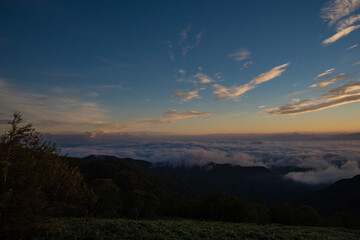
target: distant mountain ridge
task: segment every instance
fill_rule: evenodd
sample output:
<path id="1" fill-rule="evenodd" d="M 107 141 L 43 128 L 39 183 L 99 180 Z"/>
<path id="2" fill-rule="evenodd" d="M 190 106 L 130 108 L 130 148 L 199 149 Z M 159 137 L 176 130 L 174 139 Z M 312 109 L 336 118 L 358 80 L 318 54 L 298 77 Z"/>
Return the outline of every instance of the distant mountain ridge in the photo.
<path id="1" fill-rule="evenodd" d="M 200 197 L 207 193 L 214 192 L 224 192 L 230 195 L 241 197 L 251 202 L 262 203 L 269 205 L 285 202 L 292 203 L 296 205 L 302 204 L 311 206 L 318 210 L 322 215 L 330 215 L 334 214 L 338 211 L 347 211 L 360 218 L 360 175 L 347 179 L 340 180 L 329 186 L 325 187 L 318 191 L 314 191 L 312 186 L 295 182 L 289 179 L 285 179 L 272 170 L 262 167 L 244 167 L 227 164 L 221 164 L 211 163 L 201 166 L 173 166 L 166 162 L 154 163 L 142 160 L 134 160 L 130 158 L 118 158 L 113 156 L 97 155 L 91 155 L 82 159 L 74 159 L 80 170 L 83 174 L 87 182 L 100 178 L 105 178 L 112 179 L 115 184 L 121 189 L 125 191 L 136 189 L 148 191 L 161 190 L 171 193 L 178 193 L 188 198 Z M 287 169 L 279 171 L 283 173 L 287 171 Z"/>
<path id="2" fill-rule="evenodd" d="M 108 179 L 112 179 L 115 184 L 123 191 L 127 191 L 135 189 L 147 191 L 151 191 L 159 189 L 169 192 L 175 192 L 194 197 L 195 193 L 187 183 L 177 178 L 168 178 L 156 175 L 139 166 L 151 165 L 151 163 L 140 160 L 133 160 L 128 158 L 122 159 L 113 156 L 95 155 L 91 155 L 84 158 L 79 162 L 79 168 L 87 182 L 97 179 L 103 178 Z"/>
<path id="3" fill-rule="evenodd" d="M 346 211 L 360 218 L 360 174 L 352 178 L 340 180 L 333 184 L 319 191 L 313 193 L 308 196 L 303 200 L 303 204 L 309 205 L 317 209 L 321 214 L 326 215 L 331 215 L 339 211 Z"/>
<path id="4" fill-rule="evenodd" d="M 252 202 L 263 203 L 269 205 L 284 202 L 294 202 L 300 197 L 311 192 L 311 188 L 304 184 L 295 182 L 289 179 L 284 178 L 275 174 L 270 170 L 262 166 L 246 167 L 228 164 L 222 164 L 210 163 L 203 166 L 179 166 L 175 167 L 169 166 L 154 165 L 147 170 L 156 174 L 170 174 L 186 181 L 197 190 L 198 193 L 202 195 L 211 192 L 224 192 L 234 196 L 241 197 Z"/>
<path id="5" fill-rule="evenodd" d="M 298 183 L 288 179 L 285 179 L 275 174 L 270 170 L 262 166 L 256 167 L 244 167 L 227 164 L 222 164 L 210 163 L 203 166 L 172 166 L 167 163 L 158 163 L 154 164 L 143 160 L 134 160 L 129 158 L 123 159 L 111 156 L 98 155 L 91 155 L 83 159 L 80 169 L 88 181 L 98 178 L 111 178 L 120 188 L 125 189 L 137 188 L 146 190 L 157 189 L 163 189 L 169 192 L 175 192 L 192 197 L 199 197 L 207 193 L 214 192 L 224 192 L 234 196 L 239 196 L 249 201 L 267 204 L 270 205 L 283 202 L 295 202 L 300 198 L 311 192 L 311 187 L 305 184 Z"/>

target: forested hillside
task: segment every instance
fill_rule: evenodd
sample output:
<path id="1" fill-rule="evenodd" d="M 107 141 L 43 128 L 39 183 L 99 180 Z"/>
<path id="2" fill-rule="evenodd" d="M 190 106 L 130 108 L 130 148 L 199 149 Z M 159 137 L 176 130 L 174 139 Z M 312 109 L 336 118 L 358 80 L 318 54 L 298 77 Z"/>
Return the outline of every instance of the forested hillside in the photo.
<path id="1" fill-rule="evenodd" d="M 8 131 L 2 135 L 0 145 L 1 169 L 0 226 L 3 232 L 13 229 L 33 229 L 43 225 L 51 217 L 79 217 L 149 219 L 164 218 L 187 218 L 211 221 L 215 220 L 263 224 L 276 223 L 291 225 L 316 226 L 339 226 L 359 229 L 359 221 L 348 210 L 357 205 L 350 205 L 348 209 L 335 208 L 332 215 L 320 216 L 315 209 L 309 206 L 294 206 L 285 202 L 293 197 L 291 187 L 298 186 L 293 183 L 285 182 L 264 167 L 236 167 L 226 164 L 211 164 L 204 167 L 175 168 L 162 164 L 154 166 L 145 161 L 118 158 L 106 156 L 90 156 L 83 159 L 61 156 L 56 145 L 43 140 L 42 136 L 33 129 L 31 124 L 23 125 L 21 115 L 15 112 Z M 342 187 L 342 195 L 351 197 L 357 184 L 344 184 L 349 187 Z M 343 183 L 352 183 L 359 178 L 340 182 L 324 191 L 325 193 Z M 261 204 L 263 196 L 268 205 Z M 277 195 L 276 201 L 268 196 Z M 279 203 L 283 199 L 285 203 Z"/>

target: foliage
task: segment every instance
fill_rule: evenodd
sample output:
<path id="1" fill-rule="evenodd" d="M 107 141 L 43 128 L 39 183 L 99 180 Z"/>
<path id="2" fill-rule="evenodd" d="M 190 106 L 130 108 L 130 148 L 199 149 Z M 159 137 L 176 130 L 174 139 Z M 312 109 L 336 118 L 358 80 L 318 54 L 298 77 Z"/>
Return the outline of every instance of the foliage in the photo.
<path id="1" fill-rule="evenodd" d="M 158 199 L 154 194 L 145 192 L 140 190 L 132 190 L 134 191 L 129 191 L 126 195 L 125 200 L 126 198 L 126 208 L 127 210 L 126 214 L 128 217 L 138 219 L 146 217 L 154 217 L 158 208 L 160 204 Z"/>
<path id="2" fill-rule="evenodd" d="M 192 211 L 191 206 L 191 205 L 181 194 L 175 193 L 168 193 L 164 191 L 160 190 L 159 190 L 154 193 L 157 197 L 159 199 L 160 205 L 158 211 L 159 215 L 173 217 L 185 217 L 194 216 L 196 215 L 190 211 Z"/>
<path id="3" fill-rule="evenodd" d="M 359 219 L 355 218 L 350 212 L 346 211 L 339 211 L 334 215 L 330 216 L 325 219 L 326 223 L 326 225 L 331 226 L 338 226 L 343 227 L 356 229 L 360 229 L 360 223 Z"/>
<path id="4" fill-rule="evenodd" d="M 87 189 L 81 173 L 75 168 L 70 167 L 64 157 L 59 156 L 59 150 L 56 145 L 43 140 L 42 136 L 33 128 L 31 123 L 20 126 L 23 120 L 20 113 L 14 111 L 13 120 L 9 121 L 10 129 L 1 136 L 0 149 L 1 176 L 0 209 L 0 227 L 5 228 L 18 225 L 23 227 L 27 225 L 32 225 L 48 216 L 70 216 L 83 215 L 93 203 L 95 196 L 90 192 Z"/>
<path id="5" fill-rule="evenodd" d="M 297 225 L 308 226 L 321 226 L 322 224 L 322 220 L 320 216 L 314 208 L 307 206 L 301 206 L 297 208 L 295 213 L 296 215 L 296 223 Z"/>
<path id="6" fill-rule="evenodd" d="M 91 187 L 98 198 L 94 207 L 93 214 L 96 217 L 104 217 L 108 218 L 117 217 L 121 216 L 123 209 L 123 204 L 122 195 L 120 189 L 115 185 L 111 179 L 97 179 L 92 181 L 89 185 L 90 189 Z"/>
<path id="7" fill-rule="evenodd" d="M 295 225 L 296 223 L 296 218 L 295 214 L 296 212 L 294 208 L 289 204 L 287 203 L 283 203 L 285 204 L 280 204 L 272 207 L 270 210 L 270 217 L 272 222 L 275 223 L 290 225 Z"/>
<path id="8" fill-rule="evenodd" d="M 47 223 L 36 229 L 30 239 L 62 240 L 69 239 L 86 240 L 99 239 L 103 240 L 118 239 L 137 239 L 152 240 L 183 239 L 187 240 L 194 239 L 217 239 L 228 240 L 232 239 L 273 240 L 315 240 L 319 239 L 328 240 L 355 240 L 360 239 L 360 231 L 340 228 L 316 227 L 304 227 L 277 225 L 275 224 L 267 225 L 263 225 L 240 223 L 199 221 L 177 219 L 179 220 L 144 220 L 108 219 L 82 218 L 64 218 L 60 219 L 52 219 Z M 8 232 L 1 232 L 3 240 L 10 239 L 29 239 L 20 232 Z"/>
<path id="9" fill-rule="evenodd" d="M 182 191 L 186 185 L 182 182 L 173 181 L 170 185 L 163 183 L 162 178 L 149 172 L 128 160 L 124 160 L 113 158 L 106 161 L 99 159 L 77 159 L 59 155 L 60 151 L 55 144 L 44 141 L 41 135 L 35 131 L 31 124 L 20 126 L 22 122 L 21 114 L 14 112 L 14 119 L 9 122 L 10 129 L 1 136 L 0 149 L 0 229 L 28 229 L 50 217 L 91 216 L 102 218 L 121 218 L 125 217 L 138 220 L 146 218 L 150 219 L 166 217 L 187 218 L 202 220 L 238 222 L 263 224 L 276 223 L 286 225 L 319 226 L 334 226 L 359 229 L 360 225 L 359 221 L 348 212 L 339 212 L 333 216 L 325 218 L 320 216 L 314 208 L 307 206 L 294 207 L 286 203 L 268 207 L 262 204 L 250 203 L 241 198 L 222 193 L 209 193 L 198 198 L 169 190 L 169 186 L 177 186 Z M 86 184 L 82 172 L 89 182 Z M 136 164 L 145 164 L 139 160 Z M 187 233 L 183 236 L 191 236 Z"/>

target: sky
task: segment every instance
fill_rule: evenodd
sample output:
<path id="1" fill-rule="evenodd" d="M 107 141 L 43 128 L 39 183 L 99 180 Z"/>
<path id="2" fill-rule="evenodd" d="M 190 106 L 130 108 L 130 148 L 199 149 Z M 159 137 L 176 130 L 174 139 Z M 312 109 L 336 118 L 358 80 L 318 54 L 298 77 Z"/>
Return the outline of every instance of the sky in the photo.
<path id="1" fill-rule="evenodd" d="M 272 133 L 304 132 L 309 133 L 360 132 L 360 104 L 360 0 L 348 0 L 308 1 L 300 0 L 184 1 L 101 1 L 0 0 L 0 123 L 7 122 L 14 110 L 20 111 L 26 121 L 31 121 L 38 130 L 45 133 L 88 133 L 92 136 L 103 134 L 144 132 L 158 134 L 193 135 L 201 134 Z M 0 124 L 3 130 L 7 125 Z"/>

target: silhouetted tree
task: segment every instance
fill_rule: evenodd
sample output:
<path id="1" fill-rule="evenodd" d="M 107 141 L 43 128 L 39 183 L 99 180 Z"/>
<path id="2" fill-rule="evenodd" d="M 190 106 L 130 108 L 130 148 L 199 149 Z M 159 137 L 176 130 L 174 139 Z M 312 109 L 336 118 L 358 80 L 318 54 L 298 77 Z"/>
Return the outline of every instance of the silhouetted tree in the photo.
<path id="1" fill-rule="evenodd" d="M 224 220 L 241 222 L 246 220 L 248 207 L 246 201 L 240 198 L 231 197 L 227 194 L 223 193 L 212 193 L 206 195 L 201 199 L 199 212 L 201 217 L 209 219 L 218 220 Z"/>
<path id="2" fill-rule="evenodd" d="M 9 121 L 10 128 L 1 136 L 0 149 L 1 186 L 0 199 L 0 224 L 2 228 L 16 225 L 24 227 L 29 224 L 33 224 L 47 216 L 85 215 L 88 209 L 93 203 L 94 199 L 94 195 L 87 190 L 82 174 L 75 168 L 70 167 L 63 157 L 59 156 L 59 149 L 53 144 L 43 140 L 41 135 L 33 128 L 31 123 L 20 126 L 23 120 L 19 112 L 14 112 L 13 116 L 13 120 Z"/>
<path id="3" fill-rule="evenodd" d="M 89 184 L 89 187 L 92 188 L 97 197 L 96 203 L 94 207 L 94 216 L 99 217 L 112 218 L 121 216 L 123 208 L 123 202 L 121 193 L 119 188 L 115 185 L 111 179 L 96 179 Z"/>
<path id="4" fill-rule="evenodd" d="M 137 219 L 150 217 L 154 217 L 160 205 L 160 203 L 158 199 L 154 194 L 139 190 L 132 190 L 134 191 L 129 191 L 125 196 L 125 206 L 124 206 L 127 212 L 127 216 Z"/>
<path id="5" fill-rule="evenodd" d="M 274 223 L 278 223 L 288 225 L 296 225 L 297 221 L 296 222 L 295 210 L 291 205 L 287 203 L 283 203 L 276 206 L 271 207 L 270 212 L 271 222 Z"/>
<path id="6" fill-rule="evenodd" d="M 322 220 L 320 216 L 315 209 L 309 206 L 301 206 L 296 209 L 296 221 L 297 225 L 308 226 L 319 226 L 322 224 Z"/>
<path id="7" fill-rule="evenodd" d="M 332 216 L 326 218 L 326 225 L 331 226 L 343 227 L 356 229 L 360 229 L 360 223 L 359 219 L 355 218 L 350 212 L 346 211 L 338 211 L 337 213 Z"/>
<path id="8" fill-rule="evenodd" d="M 257 223 L 261 224 L 265 224 L 270 222 L 270 212 L 269 208 L 262 204 L 252 204 L 248 203 L 247 216 L 246 221 L 249 222 Z"/>
<path id="9" fill-rule="evenodd" d="M 187 208 L 185 197 L 177 193 L 168 193 L 162 190 L 159 190 L 154 193 L 159 200 L 160 201 L 159 214 L 165 216 L 169 216 L 186 217 L 186 211 L 187 213 L 186 206 Z"/>

